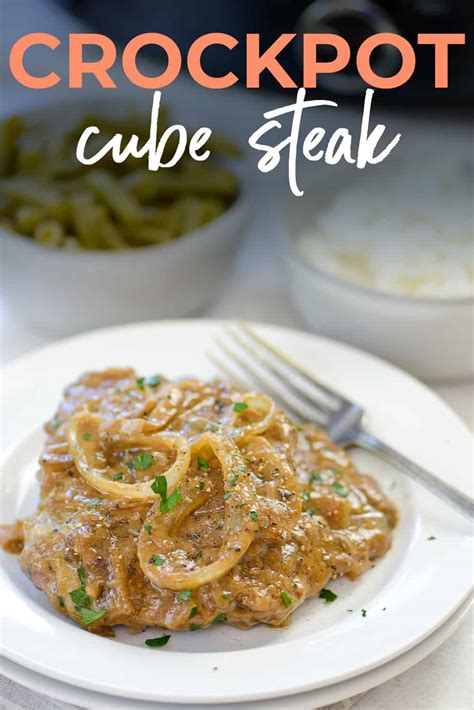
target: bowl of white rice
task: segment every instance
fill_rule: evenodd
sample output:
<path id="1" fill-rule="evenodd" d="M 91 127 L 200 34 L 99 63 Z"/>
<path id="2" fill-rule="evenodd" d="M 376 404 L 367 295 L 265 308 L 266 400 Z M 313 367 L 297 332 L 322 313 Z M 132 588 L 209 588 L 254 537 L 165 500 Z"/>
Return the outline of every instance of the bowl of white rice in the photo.
<path id="1" fill-rule="evenodd" d="M 437 159 L 416 154 L 402 160 L 389 159 L 383 164 L 356 173 L 339 170 L 321 173 L 321 179 L 290 207 L 286 252 L 290 273 L 290 286 L 294 302 L 308 325 L 321 334 L 340 339 L 370 351 L 427 380 L 470 378 L 474 373 L 474 251 L 472 180 L 471 168 L 464 156 L 451 153 Z"/>

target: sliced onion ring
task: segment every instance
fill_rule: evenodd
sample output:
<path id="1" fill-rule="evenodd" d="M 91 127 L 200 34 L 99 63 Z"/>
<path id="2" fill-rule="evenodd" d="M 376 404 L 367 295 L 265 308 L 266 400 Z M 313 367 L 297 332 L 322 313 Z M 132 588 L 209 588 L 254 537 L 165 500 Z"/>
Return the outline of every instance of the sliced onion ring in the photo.
<path id="1" fill-rule="evenodd" d="M 238 441 L 242 438 L 263 433 L 269 428 L 275 416 L 276 410 L 276 406 L 273 400 L 269 397 L 261 393 L 248 393 L 244 396 L 243 401 L 249 407 L 244 411 L 254 410 L 261 414 L 262 418 L 255 422 L 238 426 L 238 420 L 241 414 L 234 411 L 232 424 L 233 428 L 231 432 L 232 437 Z"/>
<path id="2" fill-rule="evenodd" d="M 222 577 L 235 565 L 248 549 L 254 537 L 258 523 L 249 515 L 256 503 L 255 488 L 242 456 L 236 446 L 229 438 L 206 432 L 193 442 L 192 452 L 195 456 L 203 447 L 210 447 L 221 464 L 225 490 L 232 486 L 232 494 L 224 503 L 224 532 L 222 545 L 217 552 L 217 559 L 208 565 L 188 571 L 181 568 L 174 570 L 166 561 L 166 555 L 160 547 L 160 541 L 168 543 L 175 540 L 174 536 L 178 531 L 185 517 L 205 502 L 206 496 L 196 495 L 195 482 L 187 487 L 186 480 L 180 490 L 184 501 L 172 510 L 161 514 L 158 503 L 153 504 L 144 523 L 153 527 L 152 537 L 142 528 L 137 547 L 138 558 L 142 569 L 147 578 L 158 587 L 171 590 L 194 589 Z M 164 565 L 158 566 L 149 561 L 155 555 L 164 557 Z M 236 469 L 240 472 L 237 480 L 232 485 L 233 475 Z"/>
<path id="3" fill-rule="evenodd" d="M 97 452 L 104 419 L 86 410 L 80 412 L 70 419 L 68 431 L 68 446 L 78 471 L 88 484 L 100 492 L 127 499 L 144 500 L 153 500 L 160 497 L 152 491 L 150 481 L 130 484 L 117 482 L 105 477 L 108 467 L 101 468 L 97 466 L 97 462 L 93 456 Z M 174 463 L 162 475 L 166 476 L 168 491 L 171 492 L 185 475 L 189 467 L 191 454 L 190 446 L 185 437 L 173 432 L 155 432 L 139 435 L 143 428 L 143 420 L 124 419 L 123 424 L 120 428 L 120 447 L 124 448 L 130 445 L 145 447 L 152 449 L 165 446 L 175 448 L 176 456 Z M 84 440 L 83 435 L 86 431 L 89 436 L 88 440 Z M 117 427 L 116 419 L 113 427 Z"/>

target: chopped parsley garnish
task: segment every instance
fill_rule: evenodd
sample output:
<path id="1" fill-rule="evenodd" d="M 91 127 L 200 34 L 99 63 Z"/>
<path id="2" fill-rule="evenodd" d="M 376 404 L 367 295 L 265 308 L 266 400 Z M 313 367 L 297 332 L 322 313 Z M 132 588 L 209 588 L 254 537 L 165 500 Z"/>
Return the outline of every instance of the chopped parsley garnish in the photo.
<path id="1" fill-rule="evenodd" d="M 336 492 L 340 497 L 347 497 L 349 493 L 349 489 L 338 481 L 335 481 L 332 485 L 332 486 Z"/>
<path id="2" fill-rule="evenodd" d="M 145 379 L 145 384 L 151 387 L 154 387 L 158 385 L 161 381 L 161 376 L 158 374 L 154 374 Z"/>
<path id="3" fill-rule="evenodd" d="M 189 627 L 190 632 L 191 631 L 195 631 L 201 628 L 201 625 L 197 624 L 193 622 L 192 622 Z"/>
<path id="4" fill-rule="evenodd" d="M 156 477 L 151 485 L 151 488 L 154 493 L 161 496 L 160 512 L 164 513 L 165 512 L 172 511 L 176 506 L 178 502 L 182 502 L 183 498 L 179 490 L 176 488 L 168 498 L 167 494 L 167 480 L 165 476 L 161 475 Z"/>
<path id="5" fill-rule="evenodd" d="M 145 640 L 145 645 L 149 646 L 150 647 L 162 647 L 166 645 L 171 637 L 170 635 L 163 635 L 163 636 L 155 638 Z"/>
<path id="6" fill-rule="evenodd" d="M 167 494 L 167 480 L 165 476 L 161 475 L 156 477 L 151 485 L 151 488 L 154 493 L 161 496 L 162 501 L 166 500 Z"/>
<path id="7" fill-rule="evenodd" d="M 248 404 L 244 402 L 238 402 L 234 404 L 233 409 L 234 412 L 240 413 L 244 411 L 248 408 Z"/>
<path id="8" fill-rule="evenodd" d="M 178 599 L 181 601 L 185 602 L 190 600 L 192 596 L 192 591 L 190 590 L 182 590 L 178 595 Z"/>
<path id="9" fill-rule="evenodd" d="M 176 506 L 178 502 L 182 502 L 183 498 L 179 490 L 175 489 L 171 495 L 161 502 L 160 507 L 160 512 L 164 513 L 165 512 L 172 511 Z"/>
<path id="10" fill-rule="evenodd" d="M 366 609 L 363 609 L 361 610 L 362 616 L 363 617 L 365 618 L 367 615 L 367 611 Z"/>
<path id="11" fill-rule="evenodd" d="M 280 596 L 285 607 L 285 608 L 289 608 L 291 605 L 291 599 L 289 595 L 286 591 L 282 591 Z"/>
<path id="12" fill-rule="evenodd" d="M 301 494 L 303 501 L 307 501 L 310 500 L 311 496 L 311 492 L 307 490 L 303 490 Z"/>
<path id="13" fill-rule="evenodd" d="M 329 469 L 335 478 L 340 478 L 341 476 L 341 472 L 336 469 L 332 469 L 334 468 L 330 469 Z"/>
<path id="14" fill-rule="evenodd" d="M 310 481 L 311 483 L 316 482 L 321 483 L 323 480 L 320 474 L 315 471 L 312 471 L 310 475 Z"/>
<path id="15" fill-rule="evenodd" d="M 253 510 L 251 510 L 249 514 L 250 518 L 255 522 L 256 522 L 259 520 L 257 512 Z"/>
<path id="16" fill-rule="evenodd" d="M 428 537 L 427 540 L 430 541 L 438 539 L 434 536 L 432 535 Z"/>
<path id="17" fill-rule="evenodd" d="M 150 535 L 152 532 L 152 526 L 150 524 L 146 524 L 143 526 L 146 532 Z"/>
<path id="18" fill-rule="evenodd" d="M 152 387 L 157 386 L 161 381 L 161 377 L 159 374 L 155 374 L 148 377 L 140 377 L 136 378 L 136 384 L 140 389 L 144 389 L 146 385 Z"/>
<path id="19" fill-rule="evenodd" d="M 202 558 L 203 554 L 202 550 L 201 550 L 197 552 L 192 558 L 194 561 L 198 559 Z"/>
<path id="20" fill-rule="evenodd" d="M 207 460 L 203 457 L 202 456 L 198 456 L 198 469 L 204 472 L 208 472 L 209 470 L 209 464 Z"/>
<path id="21" fill-rule="evenodd" d="M 224 501 L 229 499 L 231 496 L 232 495 L 230 491 L 226 491 L 223 496 Z"/>
<path id="22" fill-rule="evenodd" d="M 198 611 L 197 606 L 193 606 L 190 611 L 189 616 L 188 618 L 190 619 L 197 615 Z"/>
<path id="23" fill-rule="evenodd" d="M 212 623 L 226 622 L 227 620 L 227 615 L 223 613 L 220 613 L 214 618 Z"/>
<path id="24" fill-rule="evenodd" d="M 148 453 L 138 455 L 134 461 L 134 466 L 136 470 L 146 470 L 152 465 L 153 461 L 153 456 Z"/>
<path id="25" fill-rule="evenodd" d="M 91 598 L 87 595 L 86 588 L 86 576 L 84 568 L 80 566 L 77 571 L 81 586 L 77 589 L 69 593 L 70 598 L 77 607 L 88 607 L 92 602 Z"/>
<path id="26" fill-rule="evenodd" d="M 199 483 L 199 490 L 204 490 L 205 486 L 205 482 L 204 480 L 200 480 Z"/>
<path id="27" fill-rule="evenodd" d="M 86 592 L 85 587 L 81 586 L 81 587 L 69 593 L 69 595 L 73 603 L 78 607 L 89 607 L 93 600 L 88 596 Z"/>
<path id="28" fill-rule="evenodd" d="M 222 593 L 222 597 L 225 599 L 227 599 L 231 597 L 232 595 L 230 591 L 223 591 Z"/>
<path id="29" fill-rule="evenodd" d="M 152 556 L 151 558 L 150 556 L 149 562 L 150 564 L 154 564 L 158 566 L 162 566 L 164 564 L 164 560 L 162 557 L 158 556 Z"/>
<path id="30" fill-rule="evenodd" d="M 81 584 L 79 588 L 69 593 L 71 599 L 75 605 L 75 609 L 81 616 L 81 622 L 84 626 L 88 626 L 101 618 L 106 614 L 106 610 L 95 611 L 89 608 L 92 603 L 92 599 L 87 595 L 86 588 L 86 574 L 82 565 L 77 571 Z M 58 603 L 60 598 L 58 597 Z"/>
<path id="31" fill-rule="evenodd" d="M 121 473 L 117 473 L 112 476 L 112 480 L 115 481 L 123 479 L 123 474 Z"/>
<path id="32" fill-rule="evenodd" d="M 93 498 L 95 499 L 90 499 L 90 504 L 94 506 L 99 505 L 102 501 L 102 499 L 98 498 Z"/>
<path id="33" fill-rule="evenodd" d="M 91 434 L 89 433 L 86 433 L 82 434 L 82 439 L 86 441 L 89 441 L 91 438 Z"/>
<path id="34" fill-rule="evenodd" d="M 81 616 L 81 622 L 84 626 L 88 626 L 101 618 L 106 614 L 105 610 L 96 611 L 86 608 L 81 608 L 79 609 Z"/>
<path id="35" fill-rule="evenodd" d="M 61 608 L 64 608 L 65 606 L 64 601 L 62 596 L 58 595 L 57 598 L 58 603 Z"/>
<path id="36" fill-rule="evenodd" d="M 324 599 L 326 603 L 328 603 L 332 602 L 337 598 L 337 594 L 328 589 L 322 588 L 319 593 L 319 598 Z"/>
<path id="37" fill-rule="evenodd" d="M 240 474 L 235 473 L 231 476 L 230 480 L 230 484 L 232 487 L 236 486 L 236 483 L 238 479 L 239 475 Z"/>

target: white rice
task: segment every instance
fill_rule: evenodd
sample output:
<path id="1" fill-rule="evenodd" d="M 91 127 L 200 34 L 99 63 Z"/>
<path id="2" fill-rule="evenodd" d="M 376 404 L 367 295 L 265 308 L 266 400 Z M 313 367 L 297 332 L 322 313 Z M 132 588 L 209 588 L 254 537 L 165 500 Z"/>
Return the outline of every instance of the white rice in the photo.
<path id="1" fill-rule="evenodd" d="M 305 260 L 319 268 L 342 279 L 386 292 L 426 297 L 474 297 L 474 263 L 473 198 L 466 164 L 461 160 L 445 159 L 435 163 L 415 160 L 360 174 L 351 186 L 340 192 L 326 209 L 315 216 L 312 223 L 298 238 L 298 247 Z"/>

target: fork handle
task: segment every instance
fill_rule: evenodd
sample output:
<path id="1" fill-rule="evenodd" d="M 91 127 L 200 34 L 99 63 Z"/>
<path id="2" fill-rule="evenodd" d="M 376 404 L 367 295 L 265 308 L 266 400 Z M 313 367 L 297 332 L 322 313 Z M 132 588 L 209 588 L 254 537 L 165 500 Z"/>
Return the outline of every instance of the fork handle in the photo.
<path id="1" fill-rule="evenodd" d="M 380 454 L 385 459 L 394 465 L 404 473 L 428 489 L 463 514 L 472 521 L 474 518 L 474 500 L 468 495 L 463 493 L 453 486 L 443 481 L 425 469 L 404 456 L 376 437 L 369 433 L 361 430 L 355 443 L 366 450 Z"/>

